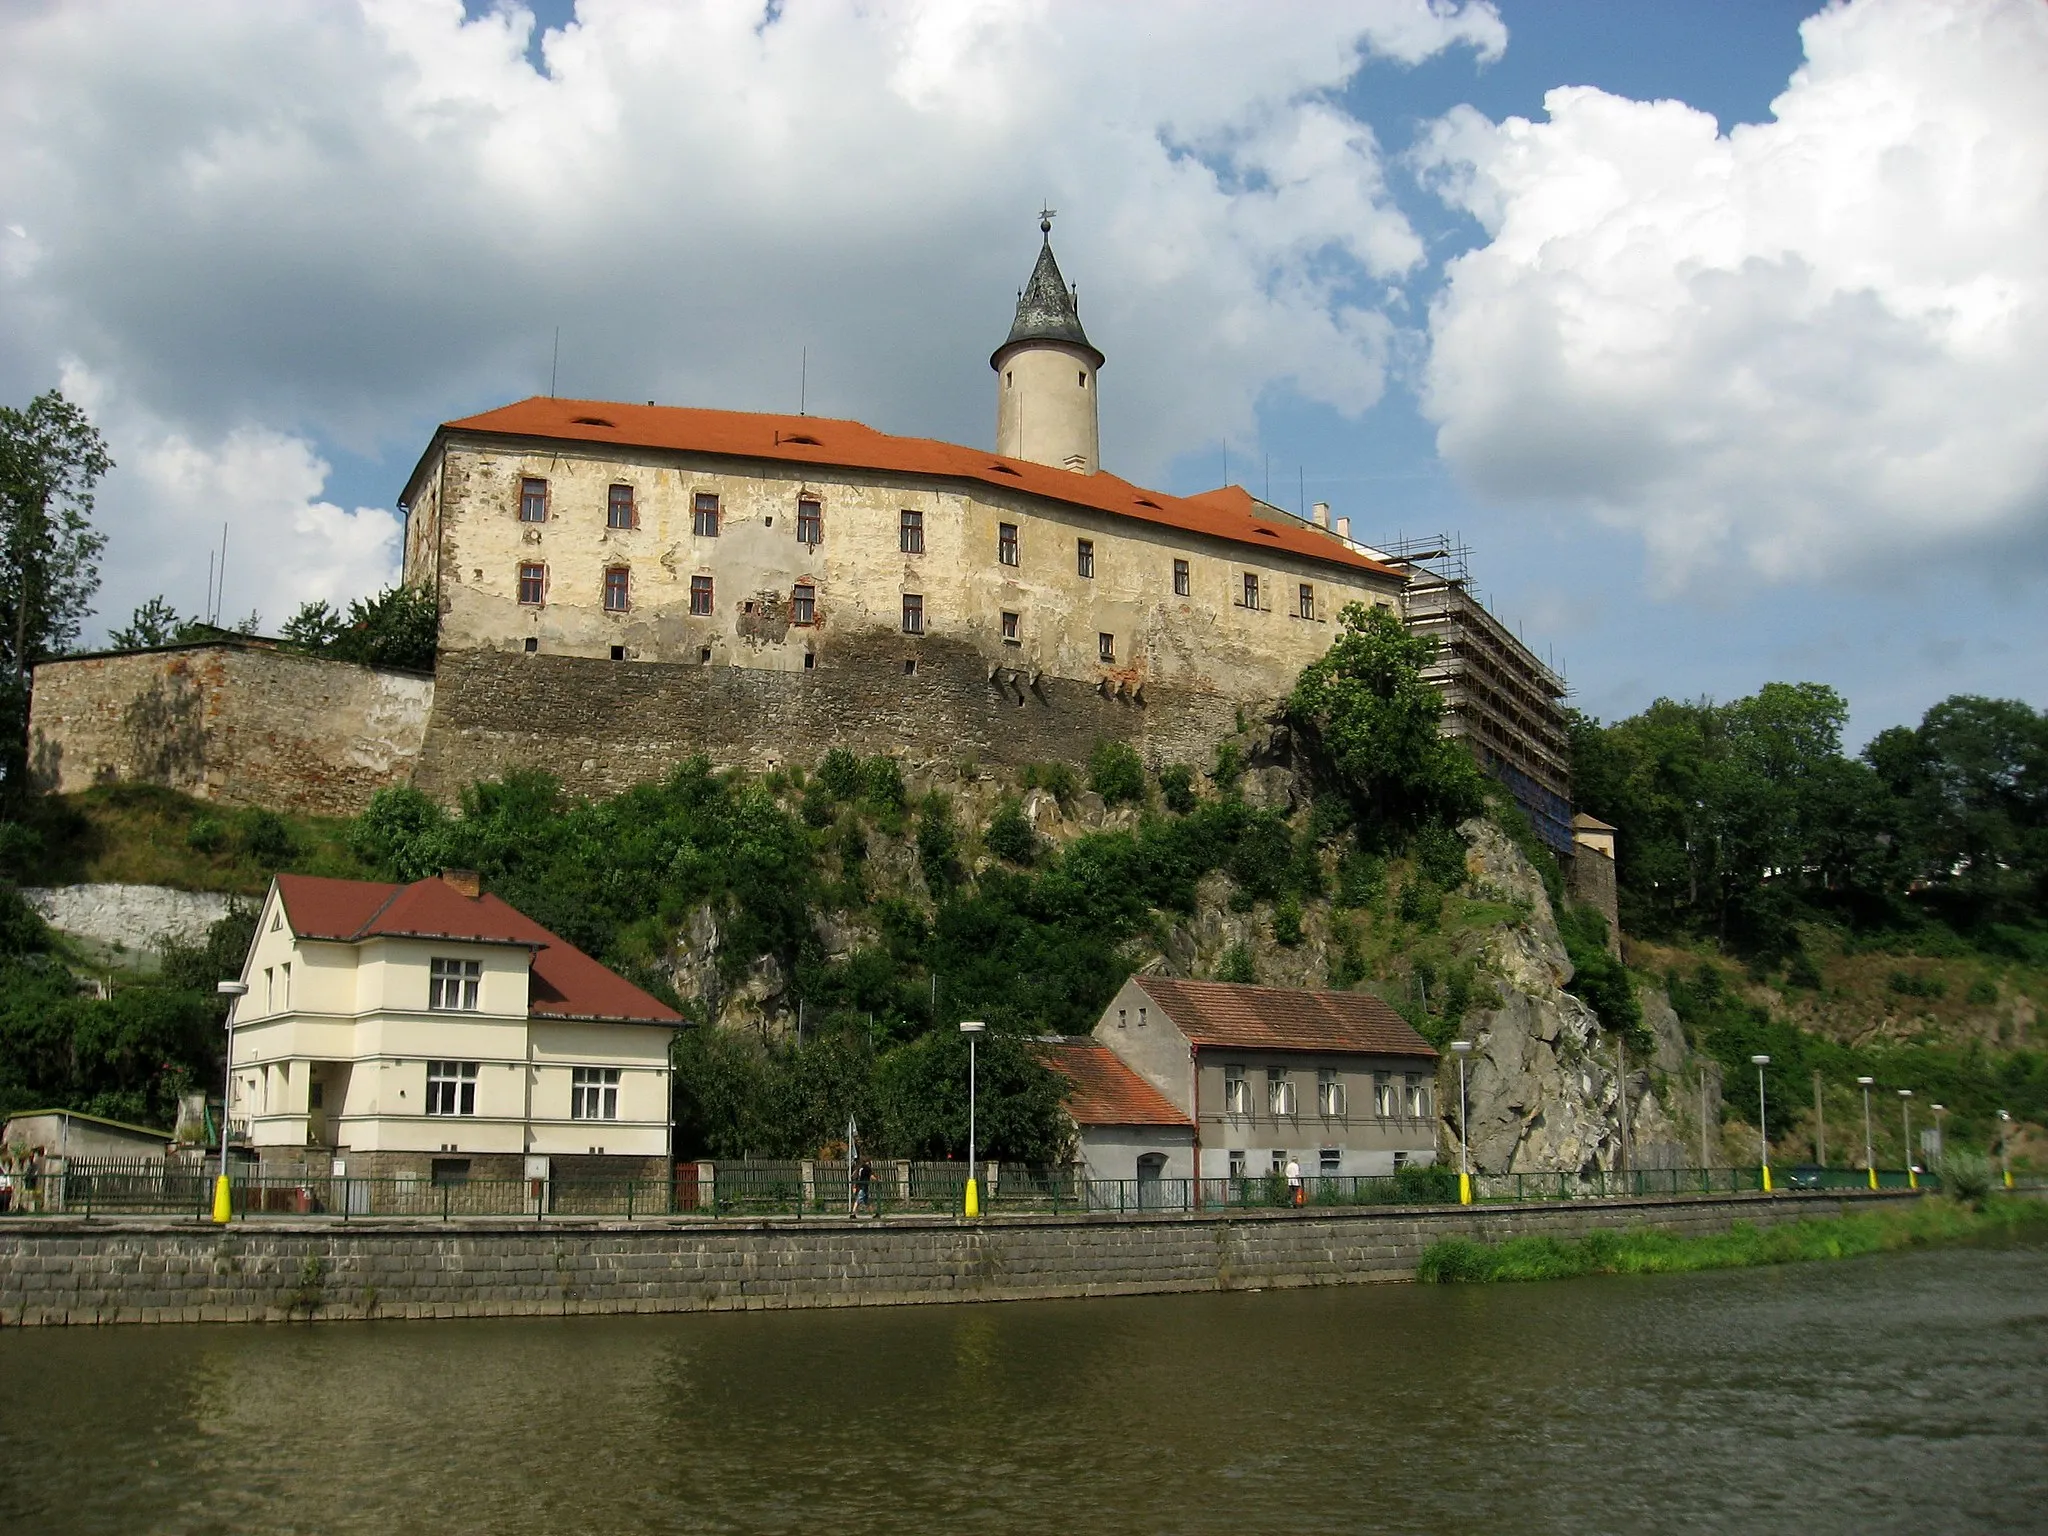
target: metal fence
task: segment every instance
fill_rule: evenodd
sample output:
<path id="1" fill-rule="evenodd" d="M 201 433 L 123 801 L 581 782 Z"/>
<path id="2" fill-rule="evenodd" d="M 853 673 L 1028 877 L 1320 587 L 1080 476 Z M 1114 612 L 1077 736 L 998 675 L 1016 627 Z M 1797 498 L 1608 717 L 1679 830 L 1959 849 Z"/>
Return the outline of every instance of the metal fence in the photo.
<path id="1" fill-rule="evenodd" d="M 785 1218 L 952 1214 L 962 1211 L 968 1170 L 962 1163 L 876 1162 L 864 1184 L 844 1162 L 680 1163 L 673 1179 L 466 1179 L 257 1176 L 230 1172 L 232 1208 L 236 1218 L 278 1216 L 548 1219 L 552 1217 L 644 1218 L 673 1216 Z M 1096 1179 L 1071 1166 L 985 1165 L 980 1208 L 993 1214 L 1272 1210 L 1455 1203 L 1460 1196 L 1457 1172 L 1446 1165 L 1406 1168 L 1388 1176 L 1304 1176 L 1296 1186 L 1279 1173 L 1217 1178 Z M 17 1189 L 16 1214 L 211 1216 L 216 1174 L 202 1165 L 146 1161 L 78 1160 Z M 1761 1189 L 1759 1169 L 1723 1168 L 1473 1176 L 1472 1199 L 1483 1204 L 1749 1193 Z M 1868 1191 L 1871 1181 L 1864 1170 L 1799 1166 L 1772 1170 L 1779 1191 Z M 1879 1172 L 1878 1188 L 1903 1191 L 1914 1181 L 1903 1170 Z M 1938 1176 L 1920 1172 L 1915 1188 L 1939 1190 Z"/>

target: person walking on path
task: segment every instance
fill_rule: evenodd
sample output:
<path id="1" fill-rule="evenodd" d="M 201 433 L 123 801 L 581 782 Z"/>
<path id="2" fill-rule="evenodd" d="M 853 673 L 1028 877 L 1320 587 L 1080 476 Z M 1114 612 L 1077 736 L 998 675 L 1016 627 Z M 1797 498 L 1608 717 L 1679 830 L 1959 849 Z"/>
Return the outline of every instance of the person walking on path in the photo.
<path id="1" fill-rule="evenodd" d="M 1297 1208 L 1303 1206 L 1305 1195 L 1300 1164 L 1296 1159 L 1290 1157 L 1287 1163 L 1285 1173 L 1290 1196 L 1290 1203 Z"/>
<path id="2" fill-rule="evenodd" d="M 863 1211 L 873 1214 L 871 1194 L 874 1171 L 871 1162 L 863 1157 L 857 1165 L 855 1179 L 854 1215 L 858 1216 Z"/>

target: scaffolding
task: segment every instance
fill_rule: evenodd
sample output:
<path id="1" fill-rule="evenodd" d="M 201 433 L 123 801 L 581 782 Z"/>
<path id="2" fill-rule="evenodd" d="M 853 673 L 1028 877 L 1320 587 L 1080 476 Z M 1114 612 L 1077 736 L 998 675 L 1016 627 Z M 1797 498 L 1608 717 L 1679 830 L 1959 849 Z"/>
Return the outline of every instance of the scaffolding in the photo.
<path id="1" fill-rule="evenodd" d="M 1569 691 L 1565 678 L 1535 654 L 1487 609 L 1470 584 L 1469 547 L 1453 537 L 1400 539 L 1371 552 L 1405 572 L 1404 617 L 1409 631 L 1437 642 L 1436 658 L 1421 674 L 1441 693 L 1446 708 L 1440 727 L 1445 735 L 1464 742 L 1484 770 L 1502 782 L 1529 816 L 1541 840 L 1564 857 L 1572 855 L 1570 753 L 1563 703 Z"/>

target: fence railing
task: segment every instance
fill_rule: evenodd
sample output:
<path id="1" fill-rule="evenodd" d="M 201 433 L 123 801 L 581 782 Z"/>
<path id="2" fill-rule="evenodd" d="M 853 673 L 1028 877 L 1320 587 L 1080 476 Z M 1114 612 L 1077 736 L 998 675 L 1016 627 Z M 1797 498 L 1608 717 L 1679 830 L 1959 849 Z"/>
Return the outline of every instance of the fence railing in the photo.
<path id="1" fill-rule="evenodd" d="M 235 1217 L 324 1216 L 346 1221 L 359 1218 L 568 1217 L 811 1217 L 960 1213 L 968 1170 L 960 1163 L 877 1162 L 864 1182 L 839 1163 L 678 1164 L 674 1179 L 465 1179 L 330 1177 L 230 1175 L 231 1204 Z M 1133 1213 L 1206 1210 L 1268 1210 L 1453 1203 L 1460 1197 L 1457 1171 L 1445 1165 L 1405 1168 L 1389 1176 L 1303 1176 L 1296 1186 L 1279 1173 L 1210 1178 L 1098 1179 L 1074 1167 L 985 1166 L 980 1207 L 989 1213 Z M 15 1189 L 15 1214 L 212 1216 L 215 1176 L 189 1164 L 80 1162 Z M 1755 1167 L 1473 1176 L 1473 1200 L 1486 1204 L 1746 1193 L 1762 1187 Z M 1776 1190 L 1869 1190 L 1865 1170 L 1791 1167 L 1772 1171 Z M 1905 1190 L 1910 1176 L 1902 1170 L 1879 1172 L 1880 1190 Z M 1920 1172 L 1916 1187 L 1936 1192 L 1940 1178 Z"/>

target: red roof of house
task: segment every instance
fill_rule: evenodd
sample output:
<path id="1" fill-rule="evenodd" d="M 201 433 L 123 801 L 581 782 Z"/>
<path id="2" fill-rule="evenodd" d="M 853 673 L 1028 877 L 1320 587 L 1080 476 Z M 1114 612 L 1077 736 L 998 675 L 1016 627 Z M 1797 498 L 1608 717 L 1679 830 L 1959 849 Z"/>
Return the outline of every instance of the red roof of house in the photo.
<path id="1" fill-rule="evenodd" d="M 528 1008 L 531 1016 L 664 1023 L 683 1022 L 674 1011 L 489 892 L 471 898 L 438 877 L 404 885 L 282 874 L 275 881 L 292 931 L 297 937 L 355 943 L 378 937 L 435 939 L 516 946 L 532 950 Z"/>
<path id="2" fill-rule="evenodd" d="M 1085 1037 L 1042 1042 L 1040 1049 L 1048 1065 L 1067 1076 L 1074 1086 L 1065 1106 L 1077 1125 L 1135 1125 L 1191 1127 L 1194 1123 L 1153 1086 L 1120 1059 L 1109 1047 Z"/>
<path id="3" fill-rule="evenodd" d="M 1387 1002 L 1369 993 L 1284 988 L 1143 976 L 1137 982 L 1194 1045 L 1254 1049 L 1334 1051 L 1436 1058 L 1439 1053 Z"/>
<path id="4" fill-rule="evenodd" d="M 1240 486 L 1228 486 L 1186 498 L 1144 489 L 1107 473 L 1085 475 L 936 440 L 891 436 L 850 420 L 536 397 L 442 425 L 442 431 L 723 455 L 821 467 L 853 468 L 978 482 L 1263 549 L 1281 550 L 1401 581 L 1403 575 L 1361 555 L 1327 531 L 1262 505 Z"/>

